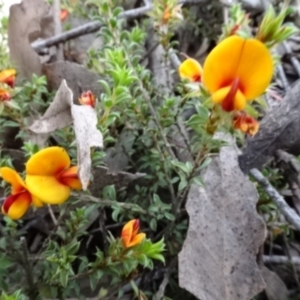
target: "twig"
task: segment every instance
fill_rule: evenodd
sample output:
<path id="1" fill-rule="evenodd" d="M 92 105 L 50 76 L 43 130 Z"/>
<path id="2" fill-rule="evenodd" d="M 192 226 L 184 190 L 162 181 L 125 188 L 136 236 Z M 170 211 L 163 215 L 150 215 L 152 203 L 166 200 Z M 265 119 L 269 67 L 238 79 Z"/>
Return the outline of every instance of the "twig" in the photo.
<path id="1" fill-rule="evenodd" d="M 61 8 L 60 5 L 60 0 L 54 0 L 52 5 L 53 9 L 54 31 L 55 36 L 59 35 L 62 33 L 62 29 L 60 17 Z M 56 57 L 58 61 L 63 60 L 63 48 L 61 44 L 58 44 L 56 48 L 57 48 L 56 51 L 57 49 Z"/>
<path id="2" fill-rule="evenodd" d="M 44 48 L 59 44 L 86 34 L 93 33 L 99 30 L 103 25 L 100 21 L 93 21 L 78 27 L 65 32 L 59 35 L 49 38 L 45 40 L 40 40 L 33 43 L 30 45 L 37 51 L 38 51 Z M 119 14 L 119 18 L 132 19 L 144 15 L 152 9 L 152 4 L 145 0 L 145 6 L 140 8 L 133 9 L 125 11 Z"/>
<path id="3" fill-rule="evenodd" d="M 296 57 L 294 57 L 291 49 L 289 44 L 286 42 L 282 42 L 283 46 L 291 61 L 293 66 L 296 71 L 297 74 L 300 78 L 300 64 Z"/>
<path id="4" fill-rule="evenodd" d="M 100 21 L 93 21 L 87 23 L 83 25 L 65 32 L 59 35 L 43 40 L 35 41 L 30 45 L 38 52 L 42 51 L 42 49 L 48 47 L 56 45 L 78 37 L 84 35 L 91 33 L 97 32 L 103 25 Z M 144 0 L 145 6 L 125 11 L 119 14 L 119 18 L 124 18 L 130 20 L 144 15 L 152 10 L 152 5 L 150 1 Z M 197 4 L 207 2 L 207 0 L 182 0 L 177 3 L 182 4 Z"/>
<path id="5" fill-rule="evenodd" d="M 297 271 L 295 267 L 295 265 L 292 260 L 292 255 L 291 257 L 290 249 L 287 239 L 286 234 L 284 234 L 283 237 L 284 243 L 286 250 L 287 256 L 291 264 L 291 266 L 294 278 L 296 282 L 298 288 L 298 290 L 300 286 L 299 279 L 297 273 Z"/>
<path id="6" fill-rule="evenodd" d="M 277 69 L 278 74 L 280 79 L 282 83 L 283 88 L 285 92 L 286 94 L 290 88 L 290 86 L 287 78 L 283 68 L 281 64 L 278 64 Z"/>
<path id="7" fill-rule="evenodd" d="M 112 205 L 118 206 L 126 210 L 128 210 L 140 213 L 140 214 L 144 214 L 151 215 L 150 213 L 142 208 L 136 204 L 130 203 L 126 203 L 109 200 L 104 199 L 100 199 L 96 197 L 90 195 L 82 194 L 78 194 L 73 192 L 72 195 L 73 196 L 74 196 L 81 199 L 81 200 L 91 202 L 96 203 L 103 207 L 106 206 L 110 206 L 108 207 L 114 206 Z"/>
<path id="8" fill-rule="evenodd" d="M 295 265 L 300 265 L 300 257 L 291 257 L 291 259 L 288 258 L 290 257 L 278 255 L 268 256 L 270 255 L 264 255 L 263 258 L 264 263 L 267 264 L 284 264 L 291 263 L 291 262 Z"/>
<path id="9" fill-rule="evenodd" d="M 284 216 L 287 221 L 293 225 L 296 229 L 300 231 L 300 218 L 292 208 L 288 206 L 288 205 L 283 198 L 277 191 L 263 175 L 259 170 L 255 169 L 250 169 L 250 173 L 254 178 L 264 189 L 266 193 L 267 193 L 277 206 L 278 208 Z"/>
<path id="10" fill-rule="evenodd" d="M 173 259 L 170 264 L 169 267 L 165 273 L 162 281 L 157 292 L 156 293 L 153 298 L 153 300 L 161 300 L 163 297 L 165 293 L 165 290 L 169 282 L 169 279 L 171 274 L 173 270 L 172 270 L 177 260 L 175 259 Z"/>
<path id="11" fill-rule="evenodd" d="M 28 284 L 28 294 L 29 298 L 33 300 L 37 298 L 39 294 L 39 292 L 37 286 L 38 285 L 35 285 L 33 278 L 32 266 L 29 259 L 29 255 L 27 247 L 27 245 L 25 237 L 21 237 L 22 255 L 23 267 L 26 275 L 26 279 Z"/>
<path id="12" fill-rule="evenodd" d="M 49 213 L 54 224 L 55 225 L 57 225 L 58 222 L 56 218 L 50 205 L 49 204 L 47 205 Z"/>

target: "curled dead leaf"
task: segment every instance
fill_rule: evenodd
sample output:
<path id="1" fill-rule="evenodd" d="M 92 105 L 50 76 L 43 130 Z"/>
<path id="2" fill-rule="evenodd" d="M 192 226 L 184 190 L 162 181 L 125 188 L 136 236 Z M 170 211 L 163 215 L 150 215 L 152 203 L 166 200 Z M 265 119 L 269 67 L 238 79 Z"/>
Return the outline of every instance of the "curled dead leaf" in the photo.
<path id="1" fill-rule="evenodd" d="M 8 24 L 8 43 L 11 59 L 16 65 L 18 72 L 18 78 L 22 77 L 30 80 L 33 74 L 41 75 L 41 65 L 39 56 L 33 49 L 30 43 L 38 38 L 42 36 L 48 36 L 52 34 L 51 22 L 52 18 L 50 14 L 50 6 L 45 0 L 24 0 L 19 4 L 15 4 L 10 7 L 10 12 Z"/>

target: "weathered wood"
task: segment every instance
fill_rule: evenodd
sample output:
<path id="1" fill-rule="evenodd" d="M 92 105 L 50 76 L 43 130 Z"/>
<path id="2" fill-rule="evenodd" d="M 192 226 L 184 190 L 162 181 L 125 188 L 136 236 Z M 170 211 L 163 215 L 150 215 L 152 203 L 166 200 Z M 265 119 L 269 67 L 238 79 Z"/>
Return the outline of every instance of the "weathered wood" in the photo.
<path id="1" fill-rule="evenodd" d="M 273 157 L 278 149 L 282 149 L 290 153 L 297 155 L 300 153 L 300 81 L 297 81 L 285 97 L 281 105 L 274 107 L 263 119 L 260 125 L 260 130 L 256 136 L 248 140 L 242 151 L 242 153 L 239 158 L 239 163 L 241 168 L 244 172 L 248 173 L 250 169 L 255 168 L 261 169 L 264 164 L 272 157 Z"/>

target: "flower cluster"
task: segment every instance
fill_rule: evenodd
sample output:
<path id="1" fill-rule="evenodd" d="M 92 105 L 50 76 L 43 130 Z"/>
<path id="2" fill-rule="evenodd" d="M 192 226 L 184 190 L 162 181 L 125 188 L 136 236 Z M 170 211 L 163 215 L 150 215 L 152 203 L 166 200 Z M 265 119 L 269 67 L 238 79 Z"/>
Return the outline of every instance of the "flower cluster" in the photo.
<path id="1" fill-rule="evenodd" d="M 0 174 L 4 181 L 11 185 L 11 190 L 10 194 L 4 201 L 2 208 L 2 213 L 7 215 L 13 219 L 19 219 L 24 215 L 30 206 L 40 207 L 46 204 L 60 204 L 64 202 L 69 198 L 71 189 L 81 190 L 81 184 L 78 175 L 78 170 L 77 166 L 71 166 L 71 161 L 65 149 L 60 147 L 47 147 L 39 151 L 29 158 L 26 164 L 26 171 L 25 180 L 14 170 L 8 167 L 4 167 L 0 168 Z"/>
<path id="2" fill-rule="evenodd" d="M 257 120 L 245 112 L 249 108 L 249 103 L 262 95 L 267 89 L 271 82 L 274 71 L 274 61 L 270 49 L 296 32 L 299 32 L 297 28 L 291 24 L 284 23 L 285 17 L 289 14 L 290 10 L 285 6 L 277 16 L 271 5 L 266 12 L 255 36 L 254 37 L 249 24 L 249 18 L 239 5 L 234 5 L 230 12 L 231 15 L 228 24 L 224 25 L 223 32 L 220 41 L 212 51 L 208 55 L 204 63 L 203 68 L 195 59 L 187 58 L 179 67 L 179 73 L 180 77 L 193 83 L 201 84 L 202 88 L 207 91 L 210 96 L 211 103 L 214 105 L 220 105 L 223 111 L 230 113 L 232 117 L 232 127 L 252 136 L 258 132 L 259 126 Z"/>
<path id="3" fill-rule="evenodd" d="M 264 93 L 269 85 L 272 78 L 274 69 L 273 64 L 273 60 L 270 52 L 266 46 L 258 40 L 253 38 L 246 39 L 236 35 L 234 35 L 224 39 L 213 49 L 207 57 L 204 63 L 203 69 L 197 61 L 191 58 L 187 58 L 179 67 L 179 73 L 181 78 L 185 78 L 193 82 L 201 82 L 210 94 L 212 102 L 221 106 L 224 111 L 229 112 L 241 111 L 245 109 L 247 103 Z M 255 134 L 258 130 L 258 122 L 250 116 L 244 114 L 234 117 L 234 128 L 239 129 L 251 135 Z M 249 130 L 245 129 L 249 123 L 255 124 L 255 130 Z"/>

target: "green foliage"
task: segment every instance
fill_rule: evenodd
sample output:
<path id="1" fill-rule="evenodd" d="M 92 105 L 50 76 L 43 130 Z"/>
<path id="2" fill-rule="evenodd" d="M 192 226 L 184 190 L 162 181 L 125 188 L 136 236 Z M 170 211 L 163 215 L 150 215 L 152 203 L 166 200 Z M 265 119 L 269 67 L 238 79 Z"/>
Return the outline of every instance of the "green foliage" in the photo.
<path id="1" fill-rule="evenodd" d="M 293 24 L 283 23 L 286 17 L 292 12 L 290 7 L 285 7 L 283 8 L 277 16 L 273 6 L 269 5 L 269 7 L 264 16 L 257 33 L 257 38 L 268 45 L 270 47 L 280 43 L 299 31 Z"/>
<path id="2" fill-rule="evenodd" d="M 43 242 L 34 253 L 28 253 L 22 241 L 32 226 L 32 221 L 14 221 L 4 216 L 5 226 L 1 226 L 0 251 L 0 281 L 1 299 L 25 299 L 31 295 L 38 295 L 45 298 L 54 298 L 83 297 L 82 280 L 88 280 L 90 288 L 98 291 L 100 300 L 116 295 L 121 296 L 125 285 L 129 283 L 135 296 L 144 295 L 136 281 L 156 267 L 164 266 L 177 257 L 185 238 L 188 222 L 183 206 L 191 184 L 204 185 L 199 173 L 209 165 L 211 158 L 225 142 L 213 138 L 217 131 L 229 132 L 231 116 L 212 104 L 208 91 L 198 85 L 182 82 L 177 85 L 174 92 L 171 88 L 163 89 L 153 83 L 153 76 L 145 64 L 146 53 L 143 46 L 146 42 L 149 19 L 129 27 L 119 15 L 122 11 L 117 0 L 86 0 L 87 7 L 79 5 L 71 7 L 72 0 L 65 0 L 62 5 L 69 8 L 72 13 L 101 22 L 102 26 L 98 34 L 104 40 L 101 49 L 89 49 L 86 67 L 100 75 L 99 85 L 104 89 L 96 98 L 97 126 L 104 136 L 104 149 L 117 147 L 122 139 L 122 149 L 128 160 L 128 172 L 146 174 L 141 181 L 121 191 L 113 185 L 107 185 L 97 197 L 89 191 L 73 193 L 70 199 L 62 205 L 53 208 L 49 206 L 37 211 L 34 218 L 43 219 L 50 210 L 52 228 L 46 230 Z M 13 126 L 20 129 L 18 136 L 23 140 L 22 152 L 27 159 L 39 150 L 38 146 L 27 141 L 30 115 L 43 114 L 55 95 L 48 92 L 46 78 L 33 75 L 31 81 L 23 82 L 11 90 L 13 100 L 3 106 L 0 121 L 1 131 Z M 181 21 L 176 0 L 164 1 L 154 1 L 154 9 L 149 15 L 160 43 L 166 53 L 174 46 L 172 39 Z M 264 19 L 265 27 L 259 34 L 268 37 L 268 43 L 280 42 L 294 31 L 287 24 L 282 31 L 283 12 L 277 17 L 270 9 Z M 128 248 L 124 246 L 120 233 L 124 223 L 135 218 L 140 219 L 147 237 L 138 245 Z M 66 149 L 74 165 L 78 161 L 74 129 L 70 126 L 55 132 L 48 143 L 58 144 Z M 230 35 L 237 24 L 242 34 L 249 34 L 248 21 L 240 6 L 232 6 L 229 23 L 223 28 L 223 37 Z M 10 67 L 6 44 L 6 31 L 7 19 L 3 18 L 1 22 L 0 69 Z M 261 213 L 275 214 L 279 212 L 268 201 L 265 194 L 261 191 L 261 199 L 258 208 Z M 103 165 L 106 154 L 104 150 L 93 149 L 91 156 L 94 168 Z M 14 166 L 10 157 L 1 153 L 0 166 Z M 171 9 L 170 21 L 163 19 L 166 9 Z M 94 232 L 101 233 L 99 240 L 94 241 Z M 183 142 L 179 146 L 174 136 L 179 136 Z M 194 112 L 186 119 L 182 116 L 190 111 Z M 182 129 L 183 124 L 189 134 L 190 138 Z M 184 161 L 179 159 L 179 155 L 185 155 Z M 33 286 L 28 280 L 32 276 Z M 162 61 L 167 61 L 167 57 L 162 57 Z M 144 294 L 154 293 L 154 289 Z M 125 131 L 126 138 L 121 139 Z M 177 281 L 174 285 L 178 289 Z"/>

